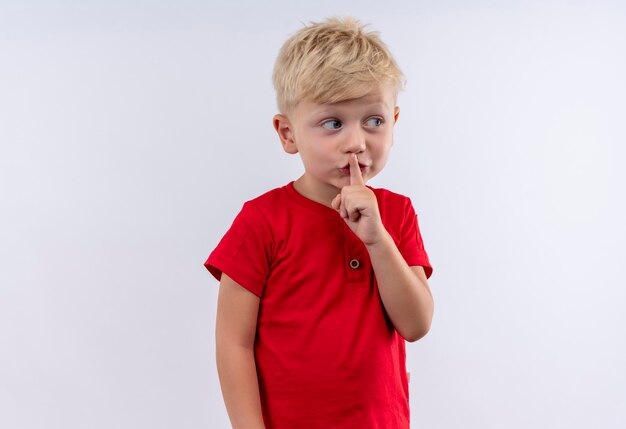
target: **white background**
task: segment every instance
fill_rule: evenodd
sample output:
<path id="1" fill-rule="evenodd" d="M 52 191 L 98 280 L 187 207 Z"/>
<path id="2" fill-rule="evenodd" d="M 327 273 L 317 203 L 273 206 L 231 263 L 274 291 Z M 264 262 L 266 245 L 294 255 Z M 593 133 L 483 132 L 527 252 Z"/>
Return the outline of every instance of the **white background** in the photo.
<path id="1" fill-rule="evenodd" d="M 434 429 L 547 428 L 626 428 L 626 293 L 624 288 L 626 96 L 626 5 L 619 1 L 393 1 L 238 2 L 176 1 L 0 1 L 0 427 L 10 429 L 124 428 L 185 429 L 230 427 L 219 389 L 214 354 L 214 327 L 217 284 L 202 265 L 245 201 L 298 177 L 303 172 L 299 158 L 283 153 L 270 121 L 276 110 L 270 72 L 282 41 L 309 21 L 350 13 L 380 33 L 407 76 L 407 88 L 399 97 L 401 112 L 395 131 L 395 145 L 386 170 L 371 183 L 412 197 L 434 273 L 429 281 L 436 300 L 436 314 L 431 332 L 419 342 L 407 345 L 413 427 Z"/>

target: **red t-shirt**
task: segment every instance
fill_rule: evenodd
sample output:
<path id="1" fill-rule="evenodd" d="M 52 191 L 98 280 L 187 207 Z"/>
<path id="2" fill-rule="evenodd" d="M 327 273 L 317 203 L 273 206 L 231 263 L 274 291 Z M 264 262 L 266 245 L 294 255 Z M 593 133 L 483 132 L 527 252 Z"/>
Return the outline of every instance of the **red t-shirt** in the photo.
<path id="1" fill-rule="evenodd" d="M 218 281 L 223 272 L 260 298 L 255 345 L 255 356 L 263 415 L 267 429 L 347 428 L 370 429 L 409 429 L 408 381 L 405 366 L 405 341 L 395 330 L 383 307 L 372 266 L 365 246 L 335 210 L 299 195 L 292 182 L 245 203 L 230 228 L 204 264 Z M 420 234 L 416 214 L 409 198 L 389 191 L 370 187 L 377 197 L 382 221 L 409 266 L 423 265 L 428 278 L 433 273 Z"/>

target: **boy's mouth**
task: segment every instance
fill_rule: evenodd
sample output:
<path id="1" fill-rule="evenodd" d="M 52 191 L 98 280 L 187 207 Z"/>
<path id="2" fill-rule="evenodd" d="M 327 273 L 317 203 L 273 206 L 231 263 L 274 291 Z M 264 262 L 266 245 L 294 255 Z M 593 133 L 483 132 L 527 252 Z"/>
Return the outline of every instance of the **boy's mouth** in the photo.
<path id="1" fill-rule="evenodd" d="M 347 164 L 339 169 L 345 175 L 349 176 L 350 174 L 350 166 L 351 165 Z M 359 163 L 359 167 L 361 171 L 361 175 L 362 174 L 366 171 L 369 166 Z"/>

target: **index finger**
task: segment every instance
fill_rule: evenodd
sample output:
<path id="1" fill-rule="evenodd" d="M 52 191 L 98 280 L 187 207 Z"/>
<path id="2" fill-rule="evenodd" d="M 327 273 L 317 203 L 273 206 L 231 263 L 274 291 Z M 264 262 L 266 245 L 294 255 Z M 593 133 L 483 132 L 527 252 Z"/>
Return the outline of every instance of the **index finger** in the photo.
<path id="1" fill-rule="evenodd" d="M 349 161 L 350 169 L 350 185 L 365 185 L 365 183 L 359 166 L 358 161 L 356 154 L 352 154 Z"/>

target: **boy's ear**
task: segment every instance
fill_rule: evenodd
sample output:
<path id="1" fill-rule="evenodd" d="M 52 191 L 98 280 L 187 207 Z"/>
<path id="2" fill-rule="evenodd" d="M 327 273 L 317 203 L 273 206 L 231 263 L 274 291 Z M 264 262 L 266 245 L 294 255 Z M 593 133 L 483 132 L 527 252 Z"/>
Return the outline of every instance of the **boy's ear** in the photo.
<path id="1" fill-rule="evenodd" d="M 295 142 L 292 124 L 286 116 L 281 114 L 276 114 L 273 118 L 273 125 L 280 139 L 284 151 L 290 154 L 294 154 L 298 152 Z"/>
<path id="2" fill-rule="evenodd" d="M 394 125 L 395 125 L 397 121 L 399 116 L 400 110 L 399 106 L 395 106 L 394 111 Z"/>
<path id="3" fill-rule="evenodd" d="M 395 106 L 394 111 L 394 120 L 393 125 L 395 126 L 399 116 L 400 110 L 399 106 Z M 394 142 L 393 133 L 392 135 L 392 140 L 391 144 L 393 147 Z"/>

